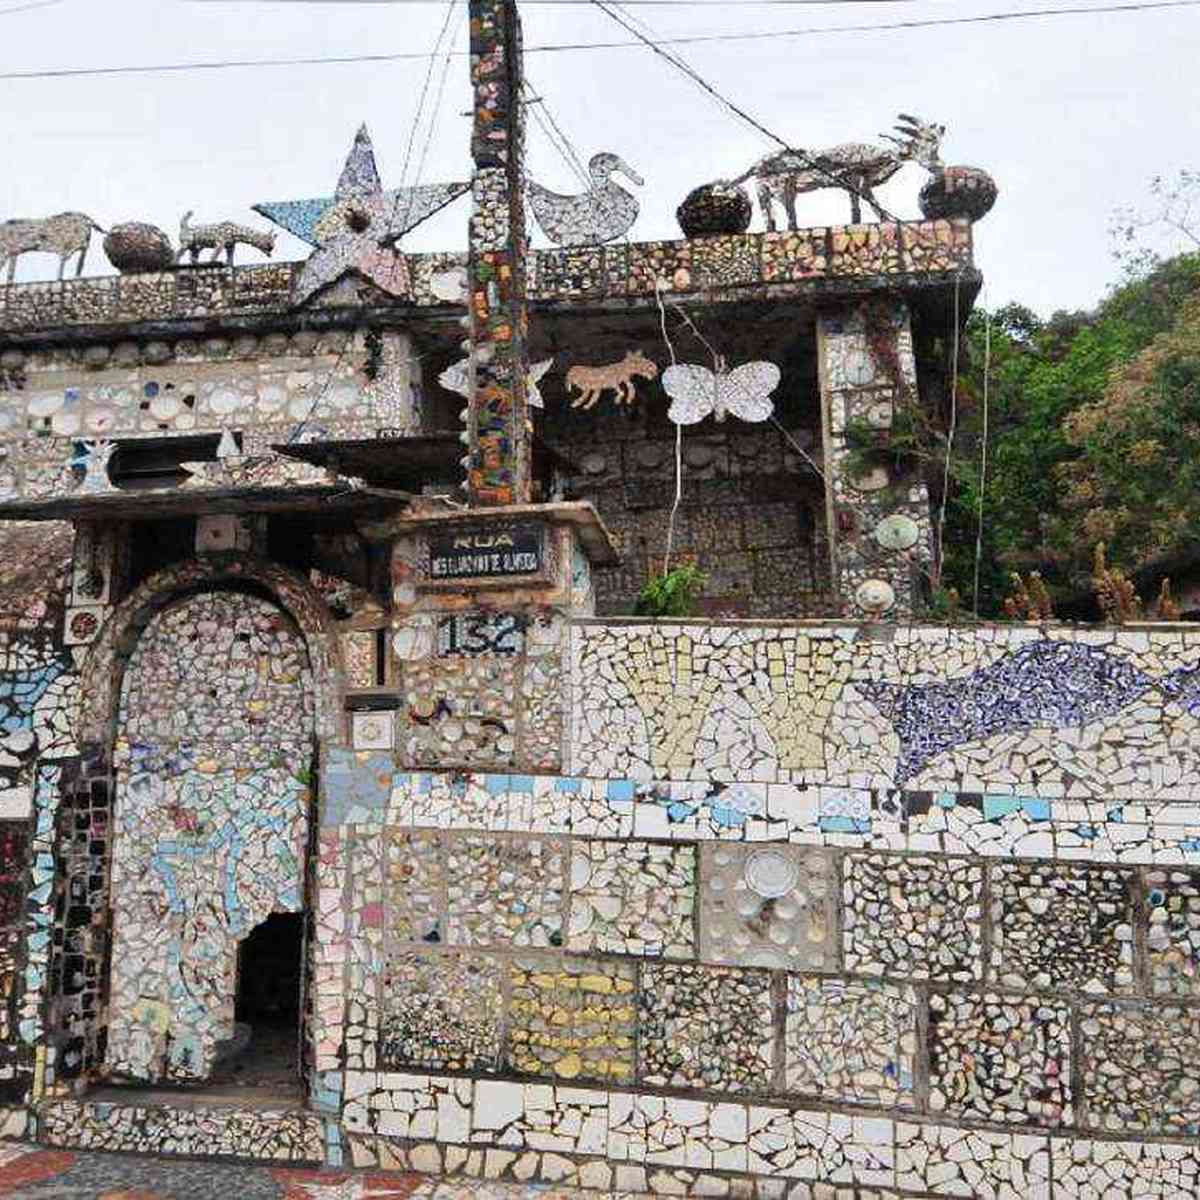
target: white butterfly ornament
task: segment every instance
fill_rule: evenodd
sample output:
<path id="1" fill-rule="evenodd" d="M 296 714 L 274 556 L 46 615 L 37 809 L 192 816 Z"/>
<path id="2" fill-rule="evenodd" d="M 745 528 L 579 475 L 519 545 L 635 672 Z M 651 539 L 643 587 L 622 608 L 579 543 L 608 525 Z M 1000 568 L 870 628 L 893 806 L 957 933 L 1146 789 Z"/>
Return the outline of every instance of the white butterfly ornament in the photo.
<path id="1" fill-rule="evenodd" d="M 680 425 L 696 424 L 710 415 L 721 422 L 729 412 L 747 422 L 765 422 L 773 413 L 772 391 L 780 384 L 781 371 L 774 363 L 756 360 L 726 371 L 724 361 L 718 359 L 716 372 L 700 365 L 676 364 L 666 369 L 662 376 L 662 386 L 673 401 L 667 413 L 669 419 Z"/>

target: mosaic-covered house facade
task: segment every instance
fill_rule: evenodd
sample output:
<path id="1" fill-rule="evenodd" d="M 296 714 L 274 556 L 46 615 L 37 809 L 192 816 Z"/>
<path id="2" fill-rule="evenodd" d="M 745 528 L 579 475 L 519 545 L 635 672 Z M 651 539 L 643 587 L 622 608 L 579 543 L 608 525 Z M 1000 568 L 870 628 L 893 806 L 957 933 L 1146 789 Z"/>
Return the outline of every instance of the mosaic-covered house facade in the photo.
<path id="1" fill-rule="evenodd" d="M 0 1133 L 68 1146 L 408 1169 L 686 1196 L 1193 1197 L 1200 1188 L 1200 628 L 940 627 L 918 619 L 934 548 L 927 492 L 887 448 L 901 402 L 937 396 L 937 352 L 979 287 L 968 217 L 530 250 L 513 207 L 519 49 L 509 4 L 479 5 L 470 253 L 408 256 L 367 229 L 400 229 L 362 132 L 331 200 L 261 206 L 313 233 L 307 264 L 189 265 L 0 288 L 0 699 Z M 712 579 L 701 618 L 657 621 L 631 613 L 638 591 L 667 555 L 696 560 Z M 713 382 L 689 394 L 669 368 L 707 362 Z M 466 185 L 423 193 L 412 203 L 432 210 Z M 752 384 L 775 378 L 769 422 Z"/>

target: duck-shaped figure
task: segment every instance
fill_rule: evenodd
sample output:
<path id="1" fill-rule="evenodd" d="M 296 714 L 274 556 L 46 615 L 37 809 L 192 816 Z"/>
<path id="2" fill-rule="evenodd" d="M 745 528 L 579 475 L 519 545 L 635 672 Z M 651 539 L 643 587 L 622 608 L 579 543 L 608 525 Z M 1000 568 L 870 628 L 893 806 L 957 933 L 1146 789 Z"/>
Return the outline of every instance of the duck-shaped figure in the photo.
<path id="1" fill-rule="evenodd" d="M 634 196 L 612 181 L 611 176 L 618 171 L 640 187 L 645 181 L 617 155 L 604 152 L 593 155 L 588 166 L 592 185 L 587 192 L 576 195 L 560 195 L 532 181 L 528 182 L 529 202 L 539 226 L 551 241 L 560 246 L 574 246 L 598 244 L 620 238 L 631 228 L 639 213 L 639 205 Z"/>

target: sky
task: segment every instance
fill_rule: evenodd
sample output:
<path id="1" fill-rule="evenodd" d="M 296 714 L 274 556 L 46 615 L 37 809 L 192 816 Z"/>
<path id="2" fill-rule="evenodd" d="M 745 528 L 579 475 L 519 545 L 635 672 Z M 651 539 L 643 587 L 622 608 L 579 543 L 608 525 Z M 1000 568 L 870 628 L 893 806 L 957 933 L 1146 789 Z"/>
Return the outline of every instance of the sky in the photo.
<path id="1" fill-rule="evenodd" d="M 1040 312 L 1093 306 L 1119 274 L 1108 229 L 1118 206 L 1150 206 L 1149 180 L 1200 166 L 1200 109 L 1196 102 L 1200 39 L 1200 6 L 900 30 L 827 32 L 834 27 L 1098 4 L 1103 0 L 831 0 L 827 3 L 639 3 L 626 9 L 663 38 L 756 32 L 775 36 L 674 47 L 702 77 L 784 141 L 809 150 L 877 138 L 904 111 L 947 125 L 943 161 L 986 168 L 1001 187 L 996 209 L 976 227 L 976 254 L 989 307 L 1016 300 Z M 427 59 L 52 78 L 0 78 L 0 219 L 83 210 L 103 226 L 136 219 L 158 224 L 176 241 L 181 214 L 194 209 L 196 222 L 234 220 L 269 228 L 252 203 L 330 195 L 360 122 L 368 123 L 385 187 L 469 178 L 468 60 L 460 56 L 435 64 L 426 90 Z M 466 51 L 465 0 L 351 3 L 347 0 L 33 0 L 0 0 L 0 73 L 267 59 L 431 53 L 448 14 L 457 54 Z M 674 209 L 698 183 L 739 175 L 776 147 L 644 46 L 543 51 L 538 46 L 631 40 L 629 34 L 587 1 L 522 6 L 528 79 L 583 161 L 600 150 L 618 152 L 645 180 L 632 240 L 679 237 Z M 464 197 L 406 236 L 404 246 L 412 251 L 465 249 L 469 199 Z M 531 122 L 527 158 L 529 177 L 564 193 L 582 186 L 536 122 Z M 910 163 L 878 195 L 890 212 L 914 218 L 924 170 Z M 801 225 L 848 221 L 847 197 L 826 190 L 800 198 Z M 17 279 L 53 278 L 56 260 L 33 254 L 22 260 Z M 275 258 L 301 258 L 308 248 L 279 230 Z M 95 238 L 85 274 L 113 273 Z M 239 250 L 239 262 L 262 261 L 254 250 Z"/>

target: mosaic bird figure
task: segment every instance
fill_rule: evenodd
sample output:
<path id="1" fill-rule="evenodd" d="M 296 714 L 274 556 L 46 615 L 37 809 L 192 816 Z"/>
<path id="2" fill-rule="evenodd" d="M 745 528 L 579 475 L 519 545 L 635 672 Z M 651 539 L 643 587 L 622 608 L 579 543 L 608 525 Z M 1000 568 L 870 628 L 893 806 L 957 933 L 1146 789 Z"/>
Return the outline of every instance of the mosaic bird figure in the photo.
<path id="1" fill-rule="evenodd" d="M 587 192 L 575 195 L 558 194 L 533 181 L 527 181 L 529 202 L 539 226 L 551 241 L 560 246 L 595 245 L 620 238 L 631 228 L 640 210 L 635 197 L 611 179 L 618 172 L 640 187 L 645 181 L 617 155 L 603 151 L 593 156 L 589 163 L 591 185 Z"/>

